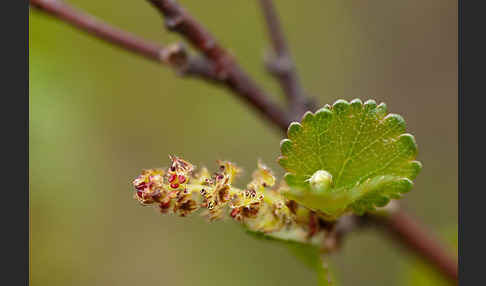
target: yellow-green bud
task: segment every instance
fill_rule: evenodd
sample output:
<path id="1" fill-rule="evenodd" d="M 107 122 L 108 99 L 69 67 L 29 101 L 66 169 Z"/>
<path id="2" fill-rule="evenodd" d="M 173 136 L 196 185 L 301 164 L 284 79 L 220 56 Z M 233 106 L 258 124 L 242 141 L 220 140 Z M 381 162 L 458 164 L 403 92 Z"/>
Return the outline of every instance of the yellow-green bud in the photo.
<path id="1" fill-rule="evenodd" d="M 324 170 L 318 170 L 308 180 L 313 190 L 314 191 L 319 193 L 324 192 L 331 188 L 333 182 L 332 181 L 332 175 L 328 172 Z"/>

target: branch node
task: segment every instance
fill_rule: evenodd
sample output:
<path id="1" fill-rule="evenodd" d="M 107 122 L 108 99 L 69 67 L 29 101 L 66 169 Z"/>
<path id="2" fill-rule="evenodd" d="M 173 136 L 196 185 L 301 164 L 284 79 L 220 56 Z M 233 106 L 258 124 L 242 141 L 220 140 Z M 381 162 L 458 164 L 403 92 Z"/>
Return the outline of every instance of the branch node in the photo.
<path id="1" fill-rule="evenodd" d="M 165 23 L 166 28 L 170 31 L 177 31 L 180 26 L 184 21 L 184 18 L 182 14 L 177 14 L 166 18 Z"/>
<path id="2" fill-rule="evenodd" d="M 188 60 L 188 55 L 186 47 L 183 43 L 176 43 L 172 44 L 169 44 L 166 48 L 161 50 L 161 59 L 165 62 L 177 68 L 186 65 Z"/>
<path id="3" fill-rule="evenodd" d="M 264 56 L 264 63 L 267 70 L 273 75 L 277 77 L 281 77 L 284 76 L 290 72 L 291 72 L 294 67 L 294 65 L 290 58 L 284 55 L 276 55 L 272 54 L 268 51 Z"/>

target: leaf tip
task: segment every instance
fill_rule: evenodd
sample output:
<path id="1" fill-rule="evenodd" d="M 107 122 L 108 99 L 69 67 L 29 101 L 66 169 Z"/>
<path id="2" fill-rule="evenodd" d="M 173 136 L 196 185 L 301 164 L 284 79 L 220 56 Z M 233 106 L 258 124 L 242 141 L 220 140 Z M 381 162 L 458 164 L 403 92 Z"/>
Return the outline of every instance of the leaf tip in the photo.
<path id="1" fill-rule="evenodd" d="M 302 125 L 300 123 L 296 122 L 292 122 L 289 126 L 287 131 L 287 135 L 289 139 L 295 138 L 295 137 L 302 129 Z"/>
<path id="2" fill-rule="evenodd" d="M 301 122 L 303 125 L 306 125 L 313 121 L 313 120 L 315 116 L 311 111 L 307 111 L 302 117 Z"/>
<path id="3" fill-rule="evenodd" d="M 337 113 L 341 113 L 346 111 L 349 109 L 350 105 L 351 104 L 347 101 L 343 99 L 339 99 L 335 101 L 332 107 L 332 111 L 333 110 Z"/>
<path id="4" fill-rule="evenodd" d="M 418 152 L 418 150 L 415 138 L 412 134 L 406 133 L 399 135 L 399 142 L 403 147 L 405 149 L 407 154 L 411 157 L 415 158 Z"/>
<path id="5" fill-rule="evenodd" d="M 372 99 L 370 99 L 366 101 L 365 100 L 364 107 L 366 110 L 371 110 L 376 108 L 377 106 L 376 101 Z"/>
<path id="6" fill-rule="evenodd" d="M 280 148 L 282 155 L 286 156 L 287 155 L 288 155 L 292 148 L 292 142 L 288 139 L 282 139 L 280 143 Z"/>

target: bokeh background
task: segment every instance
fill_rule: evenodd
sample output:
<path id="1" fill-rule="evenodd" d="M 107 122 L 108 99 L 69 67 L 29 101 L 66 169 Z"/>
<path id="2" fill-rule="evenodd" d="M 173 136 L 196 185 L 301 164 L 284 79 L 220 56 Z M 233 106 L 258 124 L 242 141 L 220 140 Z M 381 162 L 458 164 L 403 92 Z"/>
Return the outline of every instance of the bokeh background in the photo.
<path id="1" fill-rule="evenodd" d="M 228 221 L 209 224 L 200 217 L 183 218 L 162 216 L 152 209 L 141 207 L 132 197 L 131 181 L 143 168 L 162 167 L 168 164 L 168 154 L 177 154 L 200 166 L 215 168 L 217 159 L 234 160 L 247 171 L 240 181 L 243 186 L 260 157 L 280 175 L 284 172 L 276 164 L 282 134 L 226 90 L 192 79 L 180 79 L 169 69 L 97 40 L 33 9 L 30 13 L 29 46 L 30 86 L 30 283 L 36 285 L 314 285 L 315 275 L 282 247 L 246 236 L 240 227 Z M 424 165 L 413 190 L 402 201 L 403 207 L 438 234 L 457 224 L 458 164 L 457 107 L 457 2 L 452 0 L 368 1 L 350 0 L 302 1 L 278 0 L 277 5 L 304 86 L 322 105 L 342 98 L 350 100 L 356 97 L 386 102 L 390 111 L 404 116 L 409 131 L 415 135 L 419 146 L 419 159 Z M 212 31 L 250 73 L 283 104 L 280 88 L 262 67 L 262 56 L 269 46 L 257 1 L 208 1 L 186 0 L 181 3 Z M 370 229 L 349 236 L 341 252 L 330 259 L 341 285 L 406 285 L 405 266 L 411 256 L 383 234 Z M 69 2 L 117 26 L 162 44 L 180 41 L 178 37 L 164 30 L 161 19 L 146 1 L 86 0 L 70 0 Z"/>

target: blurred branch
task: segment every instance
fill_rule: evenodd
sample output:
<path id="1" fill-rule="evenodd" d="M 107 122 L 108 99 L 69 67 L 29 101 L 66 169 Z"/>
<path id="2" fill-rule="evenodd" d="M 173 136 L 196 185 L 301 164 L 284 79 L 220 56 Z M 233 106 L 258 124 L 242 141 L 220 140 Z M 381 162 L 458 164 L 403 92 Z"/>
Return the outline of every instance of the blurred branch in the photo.
<path id="1" fill-rule="evenodd" d="M 244 99 L 259 111 L 263 115 L 272 122 L 281 128 L 285 130 L 290 122 L 289 117 L 278 105 L 271 101 L 267 95 L 263 91 L 239 66 L 234 59 L 200 23 L 179 6 L 177 2 L 173 0 L 147 0 L 164 16 L 167 29 L 178 33 L 185 38 L 209 60 L 214 65 L 218 79 L 222 81 L 225 85 L 237 95 Z"/>
<path id="2" fill-rule="evenodd" d="M 458 265 L 456 260 L 445 249 L 437 239 L 422 226 L 412 217 L 402 210 L 393 211 L 389 216 L 374 216 L 370 215 L 363 217 L 369 222 L 380 227 L 408 249 L 422 258 L 446 277 L 457 285 L 458 281 Z"/>
<path id="3" fill-rule="evenodd" d="M 109 25 L 88 14 L 78 10 L 63 2 L 58 0 L 31 0 L 30 5 L 55 17 L 62 20 L 83 31 L 105 41 L 159 63 L 163 63 L 172 67 L 181 75 L 188 75 L 202 78 L 208 80 L 214 80 L 215 76 L 213 69 L 205 59 L 193 56 L 189 56 L 183 45 L 179 44 L 174 44 L 164 47 L 147 41 L 132 34 L 116 28 Z"/>
<path id="4" fill-rule="evenodd" d="M 168 27 L 176 28 L 180 26 L 189 28 L 184 30 L 187 37 L 206 57 L 189 56 L 183 45 L 179 44 L 163 47 L 111 26 L 86 13 L 82 12 L 59 0 L 30 0 L 31 5 L 90 34 L 113 44 L 160 63 L 165 63 L 173 67 L 179 75 L 198 77 L 216 83 L 223 84 L 245 99 L 276 125 L 285 129 L 289 122 L 287 114 L 281 110 L 279 106 L 272 102 L 268 98 L 254 82 L 240 69 L 223 49 L 216 45 L 214 39 L 199 25 L 186 14 L 173 1 L 162 1 L 158 6 L 163 7 L 169 16 L 167 23 Z"/>
<path id="5" fill-rule="evenodd" d="M 426 262 L 451 281 L 456 286 L 458 282 L 458 266 L 457 261 L 446 249 L 437 238 L 413 218 L 401 209 L 397 201 L 391 201 L 382 211 L 372 214 L 370 213 L 363 216 L 351 215 L 342 217 L 336 222 L 332 226 L 327 236 L 323 242 L 323 246 L 326 252 L 336 252 L 341 248 L 344 239 L 352 232 L 368 227 L 376 226 L 398 242 L 407 249 L 421 258 Z"/>
<path id="6" fill-rule="evenodd" d="M 277 78 L 286 96 L 289 103 L 290 112 L 293 114 L 294 119 L 296 119 L 309 109 L 308 102 L 301 87 L 294 63 L 291 57 L 285 37 L 274 5 L 273 0 L 259 0 L 268 31 L 268 34 L 272 44 L 274 54 L 265 58 L 265 61 L 267 69 L 271 74 Z"/>

